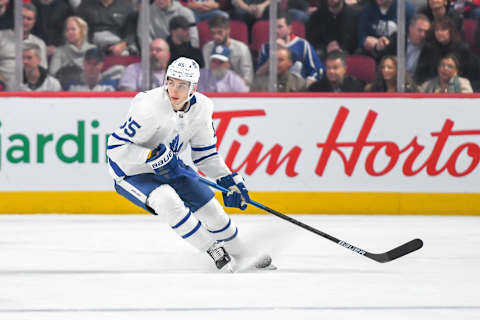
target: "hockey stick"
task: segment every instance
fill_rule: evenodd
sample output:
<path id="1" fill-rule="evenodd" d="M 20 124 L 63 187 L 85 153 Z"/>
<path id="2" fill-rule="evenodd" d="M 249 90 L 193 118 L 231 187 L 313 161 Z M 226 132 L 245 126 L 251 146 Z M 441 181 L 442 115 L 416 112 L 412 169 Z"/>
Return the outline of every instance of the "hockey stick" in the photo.
<path id="1" fill-rule="evenodd" d="M 297 220 L 268 207 L 253 200 L 249 200 L 248 203 L 254 206 L 270 213 L 278 217 L 323 237 L 347 249 L 381 263 L 389 262 L 422 248 L 424 242 L 420 239 L 415 239 L 401 245 L 387 252 L 378 254 L 368 252 L 362 249 L 352 245 L 342 240 L 336 238 L 330 235 L 312 227 Z M 200 181 L 222 192 L 228 192 L 229 190 L 207 179 L 200 177 Z"/>

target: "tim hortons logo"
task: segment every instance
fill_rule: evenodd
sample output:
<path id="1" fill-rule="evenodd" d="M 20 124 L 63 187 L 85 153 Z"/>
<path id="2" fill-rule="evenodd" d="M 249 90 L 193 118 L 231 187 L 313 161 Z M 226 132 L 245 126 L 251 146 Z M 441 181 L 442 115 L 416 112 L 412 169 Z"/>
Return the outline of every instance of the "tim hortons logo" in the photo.
<path id="1" fill-rule="evenodd" d="M 383 176 L 392 171 L 395 167 L 400 166 L 404 176 L 409 177 L 414 176 L 424 171 L 430 176 L 436 176 L 446 171 L 450 175 L 454 177 L 462 177 L 468 175 L 476 169 L 480 160 L 480 147 L 478 143 L 469 142 L 458 145 L 450 154 L 443 154 L 448 140 L 452 141 L 456 137 L 471 137 L 480 135 L 480 130 L 453 130 L 454 123 L 451 119 L 446 119 L 440 131 L 429 133 L 435 140 L 433 147 L 428 155 L 422 155 L 426 147 L 418 143 L 418 139 L 415 135 L 406 146 L 399 146 L 395 141 L 375 141 L 368 138 L 379 113 L 372 110 L 369 111 L 359 131 L 355 141 L 337 141 L 350 111 L 342 106 L 338 111 L 325 141 L 315 144 L 321 151 L 314 173 L 322 177 L 333 153 L 337 154 L 341 159 L 344 171 L 347 176 L 353 176 L 362 153 L 366 153 L 366 159 L 363 165 L 366 172 L 372 176 Z M 298 173 L 295 168 L 302 151 L 302 147 L 296 146 L 282 154 L 284 148 L 279 142 L 262 154 L 265 145 L 258 141 L 256 141 L 248 154 L 238 167 L 233 167 L 233 162 L 237 163 L 242 159 L 236 159 L 241 146 L 239 141 L 234 139 L 226 154 L 225 161 L 230 168 L 235 171 L 243 170 L 248 175 L 253 174 L 263 162 L 268 160 L 265 173 L 272 175 L 286 162 L 285 174 L 290 177 L 296 177 Z M 215 112 L 213 117 L 220 120 L 217 127 L 217 146 L 219 148 L 232 119 L 265 116 L 265 110 L 242 110 L 236 111 Z M 249 125 L 241 124 L 238 128 L 239 135 L 244 136 L 249 132 Z M 386 164 L 380 169 L 374 165 L 380 153 L 383 159 L 387 159 Z M 467 161 L 463 161 L 461 171 L 457 167 L 457 162 L 462 154 Z M 417 163 L 420 155 L 425 159 L 423 163 Z M 447 160 L 440 163 L 441 158 Z"/>

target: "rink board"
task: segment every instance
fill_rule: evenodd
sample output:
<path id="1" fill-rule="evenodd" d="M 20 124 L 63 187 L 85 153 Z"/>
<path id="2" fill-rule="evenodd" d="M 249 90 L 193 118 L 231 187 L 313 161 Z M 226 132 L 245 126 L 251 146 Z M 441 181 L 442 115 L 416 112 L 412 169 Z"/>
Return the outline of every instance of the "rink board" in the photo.
<path id="1" fill-rule="evenodd" d="M 401 214 L 440 215 L 480 215 L 480 194 L 424 193 L 344 193 L 324 192 L 320 193 L 308 192 L 251 192 L 252 199 L 278 211 L 285 213 L 300 212 L 307 214 Z M 66 213 L 79 214 L 90 213 L 123 214 L 140 213 L 147 214 L 147 212 L 131 203 L 115 193 L 116 192 L 0 192 L 0 213 L 26 214 L 33 213 Z M 228 213 L 266 213 L 250 205 L 244 212 L 237 209 L 225 208 Z M 221 194 L 217 193 L 216 198 L 223 203 Z"/>
<path id="2" fill-rule="evenodd" d="M 244 176 L 255 200 L 278 210 L 286 212 L 359 214 L 453 214 L 480 215 L 480 112 L 478 95 L 400 95 L 256 94 L 212 95 L 216 108 L 213 116 L 218 142 L 218 150 L 230 167 Z M 133 93 L 93 94 L 8 94 L 0 94 L 0 213 L 39 213 L 43 212 L 90 213 L 123 213 L 142 212 L 112 192 L 112 180 L 108 174 L 105 153 L 107 136 L 124 121 Z M 258 213 L 259 209 L 251 208 L 247 212 Z"/>

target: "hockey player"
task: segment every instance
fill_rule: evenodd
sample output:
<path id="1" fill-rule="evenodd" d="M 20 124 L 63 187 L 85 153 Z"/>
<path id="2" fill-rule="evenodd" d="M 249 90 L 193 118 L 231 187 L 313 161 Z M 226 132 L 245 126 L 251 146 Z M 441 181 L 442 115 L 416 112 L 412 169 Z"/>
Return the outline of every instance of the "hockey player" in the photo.
<path id="1" fill-rule="evenodd" d="M 115 188 L 118 193 L 137 205 L 154 214 L 165 216 L 167 222 L 176 233 L 196 248 L 209 254 L 219 270 L 226 266 L 232 270 L 232 257 L 241 259 L 249 254 L 239 237 L 236 225 L 224 211 L 209 187 L 199 181 L 197 173 L 177 156 L 190 145 L 192 160 L 198 169 L 231 192 L 223 193 L 224 206 L 246 209 L 249 198 L 248 191 L 242 178 L 238 173 L 232 173 L 216 150 L 216 136 L 212 120 L 213 102 L 203 94 L 196 92 L 200 74 L 198 65 L 194 60 L 182 57 L 172 62 L 166 70 L 166 85 L 137 94 L 132 101 L 126 120 L 109 138 L 107 152 L 110 172 L 115 181 Z M 258 258 L 255 263 L 256 268 L 265 268 L 271 266 L 271 258 L 265 255 Z"/>

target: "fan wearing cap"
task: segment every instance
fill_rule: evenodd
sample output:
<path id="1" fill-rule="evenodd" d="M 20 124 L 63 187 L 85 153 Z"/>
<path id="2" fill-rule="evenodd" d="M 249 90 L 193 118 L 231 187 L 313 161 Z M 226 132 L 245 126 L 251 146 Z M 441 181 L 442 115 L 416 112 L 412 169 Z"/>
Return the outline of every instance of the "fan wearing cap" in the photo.
<path id="1" fill-rule="evenodd" d="M 86 51 L 83 63 L 83 72 L 80 78 L 76 81 L 74 81 L 65 85 L 68 91 L 89 91 L 96 92 L 117 91 L 118 81 L 114 80 L 107 76 L 102 75 L 101 71 L 102 71 L 104 63 L 104 58 L 102 52 L 98 48 L 94 47 Z"/>
<path id="2" fill-rule="evenodd" d="M 214 261 L 217 268 L 221 269 L 225 266 L 233 269 L 234 260 L 254 255 L 257 268 L 265 268 L 271 266 L 271 258 L 267 255 L 258 255 L 245 245 L 239 235 L 237 227 L 223 209 L 208 186 L 200 182 L 197 172 L 183 162 L 186 155 L 184 151 L 189 149 L 191 162 L 208 177 L 231 191 L 223 193 L 225 206 L 245 209 L 249 200 L 248 191 L 242 178 L 238 173 L 232 173 L 216 149 L 217 140 L 212 119 L 213 109 L 213 101 L 196 90 L 200 75 L 198 64 L 192 59 L 181 57 L 174 61 L 168 66 L 166 74 L 166 85 L 137 94 L 132 101 L 130 109 L 123 123 L 111 135 L 108 141 L 107 153 L 110 172 L 115 182 L 115 190 L 125 198 L 154 215 L 160 215 L 170 226 L 175 233 L 200 251 L 206 252 Z"/>
<path id="3" fill-rule="evenodd" d="M 231 69 L 230 56 L 230 49 L 224 45 L 218 45 L 214 47 L 210 57 L 209 67 L 201 70 L 201 75 L 199 85 L 199 90 L 203 92 L 248 92 L 249 89 L 241 77 Z"/>
<path id="4" fill-rule="evenodd" d="M 198 48 L 192 46 L 190 39 L 190 34 L 189 29 L 191 25 L 188 21 L 184 16 L 177 16 L 171 19 L 169 25 L 170 34 L 166 40 L 169 46 L 171 54 L 170 63 L 180 57 L 185 57 L 190 58 L 194 60 L 199 64 L 200 68 L 204 68 L 204 62 L 201 50 Z"/>

